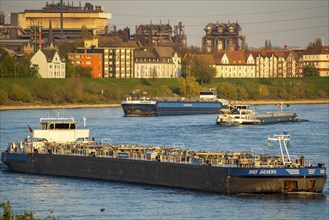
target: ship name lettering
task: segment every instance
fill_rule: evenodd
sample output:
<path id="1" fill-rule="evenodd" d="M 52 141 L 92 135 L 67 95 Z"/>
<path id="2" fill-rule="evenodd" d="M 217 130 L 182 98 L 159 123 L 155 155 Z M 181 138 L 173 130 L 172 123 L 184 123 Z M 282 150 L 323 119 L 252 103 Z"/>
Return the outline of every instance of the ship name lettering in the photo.
<path id="1" fill-rule="evenodd" d="M 276 174 L 276 170 L 260 170 L 259 174 Z"/>
<path id="2" fill-rule="evenodd" d="M 249 174 L 257 174 L 258 170 L 249 170 Z"/>

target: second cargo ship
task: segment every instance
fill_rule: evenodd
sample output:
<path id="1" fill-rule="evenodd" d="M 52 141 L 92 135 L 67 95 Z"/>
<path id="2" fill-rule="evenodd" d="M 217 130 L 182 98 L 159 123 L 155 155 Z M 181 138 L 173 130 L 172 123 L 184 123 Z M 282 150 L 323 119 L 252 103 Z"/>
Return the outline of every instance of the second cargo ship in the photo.
<path id="1" fill-rule="evenodd" d="M 182 100 L 164 99 L 160 100 L 154 99 L 143 98 L 136 100 L 127 99 L 121 103 L 125 116 L 135 117 L 144 116 L 160 116 L 183 115 L 211 114 L 219 114 L 222 107 L 227 104 L 227 100 L 218 99 L 216 91 L 204 91 L 200 93 L 200 97 L 196 100 L 188 100 L 180 99 Z"/>

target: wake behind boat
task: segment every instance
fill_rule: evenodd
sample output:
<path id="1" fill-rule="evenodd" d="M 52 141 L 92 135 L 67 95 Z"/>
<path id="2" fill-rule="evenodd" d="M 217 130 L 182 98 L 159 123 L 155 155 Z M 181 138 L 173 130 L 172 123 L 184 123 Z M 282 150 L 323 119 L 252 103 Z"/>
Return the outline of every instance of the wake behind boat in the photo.
<path id="1" fill-rule="evenodd" d="M 246 124 L 251 125 L 272 124 L 290 122 L 296 122 L 303 121 L 298 118 L 296 113 L 283 111 L 282 110 L 282 104 L 279 105 L 282 111 L 273 112 L 268 112 L 260 114 L 255 109 L 250 109 L 250 105 L 238 105 L 228 104 L 228 108 L 222 109 L 215 122 L 220 125 L 233 125 Z"/>
<path id="2" fill-rule="evenodd" d="M 93 138 L 89 138 L 89 128 L 78 129 L 74 118 L 41 118 L 41 130 L 30 129 L 33 138 L 27 138 L 23 141 L 10 143 L 8 147 L 1 155 L 1 161 L 14 171 L 32 174 L 76 177 L 157 185 L 207 191 L 229 194 L 242 193 L 278 193 L 303 192 L 322 193 L 327 177 L 325 165 L 320 163 L 316 164 L 302 156 L 294 158 L 288 152 L 288 143 L 291 135 L 275 135 L 267 140 L 278 143 L 279 155 L 256 154 L 252 151 L 240 152 L 226 152 L 218 151 L 214 152 L 190 150 L 184 147 L 170 147 L 112 144 L 111 140 L 104 140 L 100 143 L 96 143 Z"/>

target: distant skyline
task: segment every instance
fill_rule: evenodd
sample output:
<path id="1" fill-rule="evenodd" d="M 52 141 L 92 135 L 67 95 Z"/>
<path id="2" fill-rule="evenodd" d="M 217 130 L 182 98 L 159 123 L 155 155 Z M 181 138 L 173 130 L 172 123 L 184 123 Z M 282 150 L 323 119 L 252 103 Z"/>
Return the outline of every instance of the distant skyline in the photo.
<path id="1" fill-rule="evenodd" d="M 187 45 L 201 47 L 201 42 L 202 38 L 205 34 L 204 28 L 209 23 L 217 23 L 238 22 L 242 28 L 242 34 L 246 36 L 246 42 L 249 48 L 254 47 L 259 48 L 264 46 L 266 40 L 271 40 L 272 45 L 282 47 L 286 45 L 289 47 L 307 47 L 309 42 L 313 42 L 316 38 L 325 39 L 324 45 L 328 45 L 329 37 L 329 0 L 279 0 L 275 1 L 265 0 L 256 0 L 252 1 L 246 0 L 232 0 L 228 1 L 216 0 L 201 1 L 191 0 L 180 1 L 170 0 L 146 0 L 142 1 L 136 0 L 103 0 L 91 1 L 81 0 L 83 6 L 87 1 L 94 5 L 100 5 L 104 6 L 104 11 L 112 14 L 112 19 L 108 19 L 108 24 L 116 26 L 118 30 L 128 26 L 132 35 L 135 33 L 135 26 L 142 24 L 164 24 L 169 23 L 172 27 L 181 21 L 185 27 L 185 32 L 187 36 Z M 26 9 L 40 9 L 46 5 L 47 0 L 0 0 L 0 10 L 5 12 L 6 15 L 10 12 L 22 12 Z M 79 0 L 69 0 L 70 4 L 79 5 Z M 6 16 L 6 23 L 10 24 L 10 18 Z M 54 2 L 59 2 L 59 0 L 48 0 L 49 3 Z M 69 1 L 64 0 L 65 4 Z"/>

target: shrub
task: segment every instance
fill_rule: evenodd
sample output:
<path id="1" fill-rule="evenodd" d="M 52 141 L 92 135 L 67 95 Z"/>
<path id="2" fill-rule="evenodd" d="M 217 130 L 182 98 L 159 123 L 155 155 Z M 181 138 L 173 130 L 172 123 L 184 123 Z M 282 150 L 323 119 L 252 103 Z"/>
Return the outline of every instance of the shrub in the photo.
<path id="1" fill-rule="evenodd" d="M 328 94 L 325 92 L 321 90 L 317 92 L 316 95 L 318 98 L 328 98 Z"/>
<path id="2" fill-rule="evenodd" d="M 217 87 L 217 92 L 219 97 L 222 98 L 233 100 L 231 99 L 237 99 L 237 91 L 236 89 L 231 83 L 227 82 L 221 82 L 223 83 L 219 83 L 219 85 Z"/>
<path id="3" fill-rule="evenodd" d="M 28 102 L 32 101 L 32 96 L 30 92 L 26 89 L 20 86 L 21 85 L 14 84 L 12 87 L 11 95 L 11 99 L 13 99 L 15 101 L 21 101 Z"/>
<path id="4" fill-rule="evenodd" d="M 70 103 L 75 103 L 81 100 L 82 95 L 83 91 L 83 86 L 80 79 L 76 78 L 70 78 L 72 79 L 68 79 L 66 83 L 65 88 L 63 91 L 63 95 L 65 100 Z"/>
<path id="5" fill-rule="evenodd" d="M 103 94 L 107 99 L 115 101 L 121 99 L 121 93 L 120 89 L 117 85 L 113 84 L 111 84 L 108 88 L 104 90 L 104 94 Z"/>
<path id="6" fill-rule="evenodd" d="M 8 102 L 8 95 L 6 91 L 2 89 L 0 89 L 0 105 L 6 105 Z"/>
<path id="7" fill-rule="evenodd" d="M 56 95 L 56 92 L 57 88 L 53 83 L 52 81 L 48 80 L 47 80 L 36 81 L 35 85 L 32 90 L 35 97 L 36 97 L 42 100 L 48 101 L 52 101 L 54 96 Z"/>
<path id="8" fill-rule="evenodd" d="M 0 208 L 4 209 L 0 213 L 0 219 L 3 220 L 15 220 L 13 219 L 22 220 L 32 220 L 36 219 L 33 214 L 32 212 L 24 211 L 24 214 L 15 214 L 12 210 L 12 209 L 11 205 L 9 201 L 5 202 L 7 203 L 3 202 L 0 204 Z M 45 219 L 51 219 L 56 220 L 56 218 L 50 215 L 52 212 L 51 210 L 50 213 Z"/>
<path id="9" fill-rule="evenodd" d="M 84 102 L 82 103 L 91 104 L 95 104 L 99 103 L 100 99 L 100 97 L 86 92 L 84 94 L 83 92 L 81 99 Z"/>

